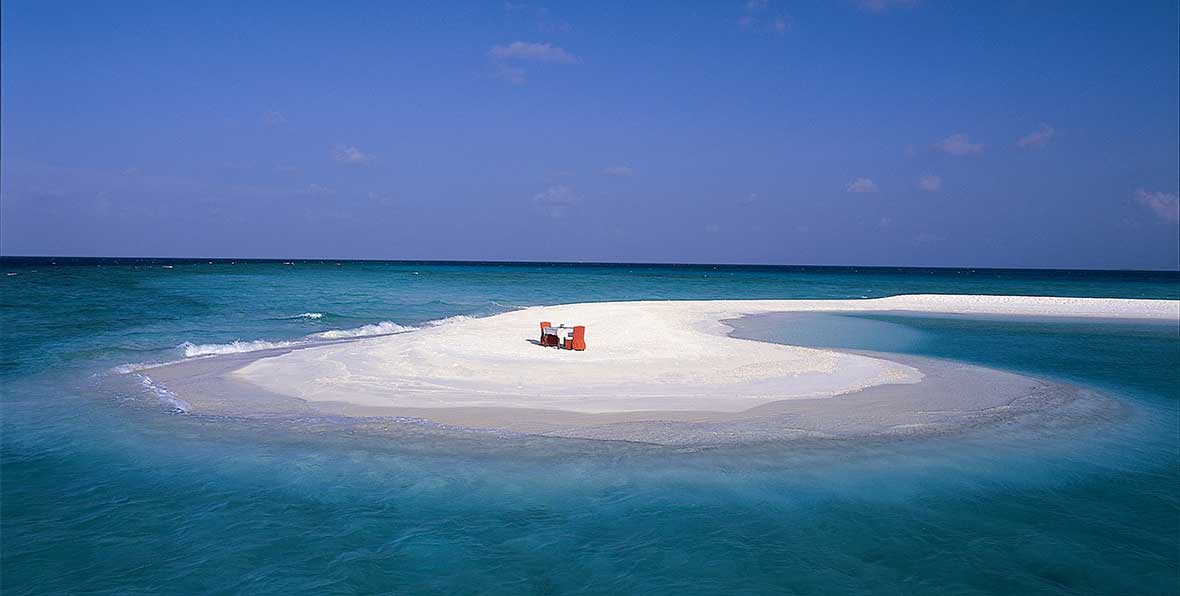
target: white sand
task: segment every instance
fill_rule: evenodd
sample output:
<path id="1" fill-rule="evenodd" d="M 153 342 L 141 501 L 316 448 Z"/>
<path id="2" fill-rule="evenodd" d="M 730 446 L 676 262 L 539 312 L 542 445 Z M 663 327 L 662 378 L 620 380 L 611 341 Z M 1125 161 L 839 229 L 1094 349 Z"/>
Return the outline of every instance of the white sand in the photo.
<path id="1" fill-rule="evenodd" d="M 729 338 L 723 320 L 757 313 L 814 311 L 837 312 L 870 311 L 1158 319 L 1180 320 L 1179 301 L 943 295 L 916 295 L 867 300 L 769 301 L 681 301 L 594 303 L 538 307 L 391 336 L 298 350 L 252 363 L 232 373 L 235 378 L 283 396 L 368 407 L 411 408 L 527 408 L 586 413 L 657 411 L 741 412 L 769 402 L 837 396 L 876 385 L 919 382 L 923 374 L 910 366 L 864 356 Z M 535 345 L 541 321 L 587 325 L 587 351 L 578 353 Z"/>

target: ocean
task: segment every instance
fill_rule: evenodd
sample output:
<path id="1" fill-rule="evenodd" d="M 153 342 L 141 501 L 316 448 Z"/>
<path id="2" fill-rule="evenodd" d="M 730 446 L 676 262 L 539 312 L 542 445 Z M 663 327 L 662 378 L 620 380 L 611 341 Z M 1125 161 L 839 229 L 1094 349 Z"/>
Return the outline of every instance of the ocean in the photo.
<path id="1" fill-rule="evenodd" d="M 758 340 L 956 360 L 1080 385 L 1108 394 L 1120 404 L 1117 413 L 1081 424 L 998 427 L 925 438 L 772 443 L 703 448 L 513 436 L 486 431 L 416 432 L 413 421 L 389 421 L 411 429 L 391 437 L 362 431 L 353 419 L 254 419 L 188 413 L 182 399 L 152 386 L 108 382 L 145 364 L 409 330 L 463 317 L 486 316 L 531 305 L 617 300 L 863 298 L 912 293 L 995 294 L 1180 299 L 1178 273 L 738 266 L 23 258 L 0 258 L 0 588 L 4 594 L 834 594 L 1175 594 L 1180 592 L 1180 322 L 932 316 L 899 313 L 755 316 L 735 323 L 737 335 Z"/>

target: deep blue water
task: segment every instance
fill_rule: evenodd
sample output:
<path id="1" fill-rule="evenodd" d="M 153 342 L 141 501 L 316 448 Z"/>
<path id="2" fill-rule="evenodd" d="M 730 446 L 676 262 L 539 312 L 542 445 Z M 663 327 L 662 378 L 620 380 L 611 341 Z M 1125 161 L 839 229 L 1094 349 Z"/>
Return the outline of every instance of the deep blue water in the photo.
<path id="1" fill-rule="evenodd" d="M 0 298 L 0 586 L 5 594 L 250 593 L 576 593 L 1175 594 L 1180 587 L 1180 331 L 1170 323 L 974 319 L 883 314 L 747 320 L 739 332 L 759 339 L 953 358 L 1101 389 L 1125 405 L 1124 414 L 1080 428 L 1003 428 L 921 440 L 775 444 L 703 450 L 475 434 L 366 433 L 345 419 L 299 423 L 180 414 L 148 391 L 111 390 L 112 366 L 181 359 L 185 344 L 220 345 L 236 340 L 297 341 L 309 334 L 381 323 L 412 326 L 455 315 L 483 316 L 527 305 L 592 300 L 731 298 L 851 298 L 922 292 L 1180 298 L 1180 278 L 1175 273 L 341 262 L 93 261 L 3 259 Z"/>

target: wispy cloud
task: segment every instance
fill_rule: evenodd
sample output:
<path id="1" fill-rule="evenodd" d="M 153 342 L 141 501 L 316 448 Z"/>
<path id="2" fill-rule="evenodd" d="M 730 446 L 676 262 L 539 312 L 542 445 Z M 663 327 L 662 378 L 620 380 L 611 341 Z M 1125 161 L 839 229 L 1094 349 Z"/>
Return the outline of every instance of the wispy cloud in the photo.
<path id="1" fill-rule="evenodd" d="M 537 30 L 544 33 L 567 33 L 572 29 L 571 25 L 566 21 L 552 17 L 552 13 L 549 8 L 542 6 L 532 7 L 527 3 L 504 2 L 504 11 L 509 17 L 518 18 L 522 17 L 526 18 L 534 17 Z"/>
<path id="2" fill-rule="evenodd" d="M 505 81 L 516 84 L 523 84 L 526 80 L 526 72 L 521 63 L 536 63 L 570 65 L 581 63 L 580 59 L 563 48 L 547 43 L 535 43 L 516 41 L 509 44 L 493 46 L 488 54 L 492 64 L 492 76 Z"/>
<path id="3" fill-rule="evenodd" d="M 920 189 L 930 192 L 938 192 L 942 187 L 943 180 L 940 176 L 931 174 L 932 175 L 925 175 L 918 178 L 917 184 Z"/>
<path id="4" fill-rule="evenodd" d="M 268 111 L 262 114 L 262 123 L 269 126 L 278 126 L 286 123 L 287 119 L 283 113 L 278 111 Z"/>
<path id="5" fill-rule="evenodd" d="M 533 196 L 534 203 L 549 205 L 572 205 L 579 202 L 580 198 L 572 187 L 565 185 L 553 185 L 540 192 Z"/>
<path id="6" fill-rule="evenodd" d="M 339 145 L 334 148 L 333 155 L 334 160 L 341 163 L 356 164 L 363 164 L 372 161 L 373 157 L 354 146 Z"/>
<path id="7" fill-rule="evenodd" d="M 514 84 L 523 84 L 526 80 L 526 74 L 523 68 L 509 64 L 501 63 L 495 63 L 493 66 L 492 77 Z"/>
<path id="8" fill-rule="evenodd" d="M 300 192 L 300 194 L 319 197 L 329 197 L 337 195 L 336 190 L 328 187 L 312 183 L 314 184 L 309 184 L 307 188 Z"/>
<path id="9" fill-rule="evenodd" d="M 563 217 L 569 208 L 581 202 L 581 198 L 573 187 L 558 184 L 550 186 L 533 196 L 533 204 L 551 217 L 558 218 Z"/>
<path id="10" fill-rule="evenodd" d="M 962 133 L 957 133 L 949 136 L 935 144 L 935 147 L 948 154 L 962 156 L 981 153 L 985 145 L 978 143 L 972 143 L 967 135 Z"/>
<path id="11" fill-rule="evenodd" d="M 603 169 L 603 174 L 616 177 L 628 177 L 634 175 L 634 170 L 629 166 L 621 164 L 609 166 Z"/>
<path id="12" fill-rule="evenodd" d="M 846 185 L 846 191 L 856 193 L 873 193 L 878 191 L 878 186 L 874 181 L 868 178 L 861 177 L 854 180 Z"/>
<path id="13" fill-rule="evenodd" d="M 547 33 L 566 33 L 570 31 L 572 27 L 569 23 L 563 20 L 551 18 L 551 14 L 549 9 L 545 7 L 540 7 L 536 10 L 537 28 L 540 32 Z"/>
<path id="14" fill-rule="evenodd" d="M 790 30 L 793 22 L 790 16 L 779 13 L 772 15 L 766 14 L 770 6 L 769 0 L 747 0 L 743 6 L 743 13 L 737 19 L 738 25 L 745 29 L 753 29 L 775 33 L 781 35 Z"/>
<path id="15" fill-rule="evenodd" d="M 892 9 L 897 8 L 908 8 L 917 4 L 919 0 L 859 0 L 857 3 L 860 8 L 865 11 L 878 14 L 887 12 Z"/>
<path id="16" fill-rule="evenodd" d="M 568 33 L 572 28 L 568 22 L 562 21 L 547 21 L 543 20 L 538 22 L 537 27 L 540 32 L 545 33 Z"/>
<path id="17" fill-rule="evenodd" d="M 1140 188 L 1136 193 L 1136 200 L 1151 211 L 1160 219 L 1166 222 L 1173 223 L 1180 222 L 1180 197 L 1175 193 L 1170 193 L 1159 191 L 1149 191 Z"/>
<path id="18" fill-rule="evenodd" d="M 495 46 L 488 52 L 492 59 L 499 61 L 526 61 L 561 64 L 575 64 L 581 62 L 578 58 L 563 48 L 547 43 L 532 43 L 520 41 L 516 41 L 509 44 Z"/>
<path id="19" fill-rule="evenodd" d="M 1021 137 L 1016 144 L 1022 148 L 1040 147 L 1046 145 L 1055 137 L 1056 133 L 1055 129 L 1048 124 L 1042 123 L 1039 128 Z"/>
<path id="20" fill-rule="evenodd" d="M 367 197 L 371 200 L 382 205 L 387 205 L 395 203 L 398 197 L 394 193 L 386 192 L 369 192 Z"/>
<path id="21" fill-rule="evenodd" d="M 928 244 L 934 244 L 940 242 L 943 238 L 941 235 L 927 231 L 921 231 L 914 235 L 913 240 L 914 243 L 923 245 Z"/>

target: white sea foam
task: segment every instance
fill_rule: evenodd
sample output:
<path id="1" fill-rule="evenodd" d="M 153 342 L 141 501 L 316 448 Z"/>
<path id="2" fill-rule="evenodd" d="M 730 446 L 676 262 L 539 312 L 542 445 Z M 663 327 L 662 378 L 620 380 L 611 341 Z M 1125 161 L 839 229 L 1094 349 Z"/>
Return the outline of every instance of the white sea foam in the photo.
<path id="1" fill-rule="evenodd" d="M 179 346 L 186 358 L 202 356 L 231 354 L 251 352 L 270 349 L 289 347 L 305 343 L 305 341 L 284 341 L 272 342 L 263 340 L 245 341 L 236 340 L 230 343 L 218 344 L 194 344 L 190 342 L 185 342 Z"/>
<path id="2" fill-rule="evenodd" d="M 339 339 L 382 335 L 386 335 L 411 331 L 418 329 L 417 327 L 400 325 L 389 321 L 382 321 L 378 323 L 365 325 L 356 328 L 335 330 L 326 331 L 313 334 L 310 337 L 322 339 Z"/>
<path id="3" fill-rule="evenodd" d="M 324 317 L 324 313 L 314 312 L 305 312 L 300 314 L 286 317 L 280 317 L 283 319 L 299 319 L 318 320 Z"/>
<path id="4" fill-rule="evenodd" d="M 191 409 L 190 404 L 178 397 L 175 393 L 163 386 L 156 384 L 148 375 L 142 374 L 136 374 L 140 379 L 141 385 L 155 396 L 162 402 L 174 408 L 177 413 L 188 413 Z"/>
<path id="5" fill-rule="evenodd" d="M 426 326 L 434 327 L 462 322 L 471 320 L 477 318 L 465 315 L 456 315 L 454 316 L 446 317 L 442 319 L 433 320 L 425 323 Z"/>
<path id="6" fill-rule="evenodd" d="M 418 330 L 424 327 L 434 327 L 467 321 L 475 318 L 465 315 L 458 315 L 426 322 L 421 327 L 401 325 L 388 320 L 353 328 L 339 329 L 313 333 L 298 339 L 274 341 L 260 340 L 245 341 L 237 340 L 226 343 L 198 344 L 186 341 L 177 347 L 186 359 L 222 355 L 247 353 L 265 350 L 309 346 L 325 340 L 335 340 L 397 334 Z M 130 374 L 174 363 L 175 361 L 130 363 L 113 367 L 111 371 L 118 374 Z M 290 318 L 302 318 L 312 320 L 317 320 L 323 317 L 323 313 L 307 312 Z"/>
<path id="7" fill-rule="evenodd" d="M 111 372 L 118 374 L 129 374 L 177 363 L 178 361 L 165 361 L 161 362 L 153 362 L 131 363 L 121 365 L 111 368 Z"/>

